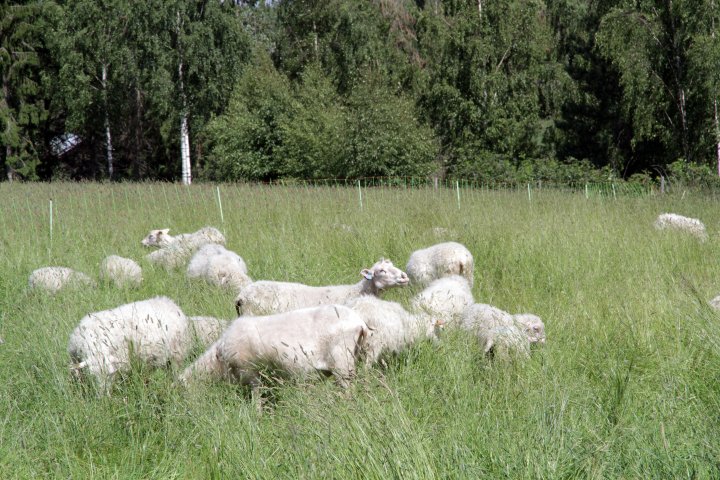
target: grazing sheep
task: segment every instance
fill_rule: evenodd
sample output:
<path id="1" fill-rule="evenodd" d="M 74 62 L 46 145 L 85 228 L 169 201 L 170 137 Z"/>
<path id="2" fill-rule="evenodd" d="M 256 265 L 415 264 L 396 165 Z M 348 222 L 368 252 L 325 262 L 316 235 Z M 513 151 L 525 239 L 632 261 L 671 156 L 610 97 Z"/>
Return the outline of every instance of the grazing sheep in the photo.
<path id="1" fill-rule="evenodd" d="M 213 342 L 224 326 L 223 321 L 208 317 L 193 317 L 190 321 L 178 306 L 168 297 L 156 297 L 147 300 L 126 304 L 113 309 L 91 313 L 82 318 L 79 324 L 70 335 L 68 345 L 73 370 L 77 375 L 87 373 L 96 378 L 100 391 L 108 393 L 115 372 L 129 369 L 131 351 L 137 359 L 150 366 L 158 367 L 181 362 L 192 348 L 194 340 L 205 346 Z"/>
<path id="2" fill-rule="evenodd" d="M 477 331 L 478 340 L 486 355 L 492 355 L 493 359 L 504 360 L 508 360 L 514 358 L 529 358 L 530 354 L 530 343 L 527 337 L 517 325 L 497 325 L 486 329 L 481 329 Z"/>
<path id="3" fill-rule="evenodd" d="M 291 375 L 305 375 L 317 372 L 333 374 L 340 385 L 345 386 L 355 373 L 355 364 L 370 331 L 359 315 L 348 308 L 340 305 L 327 305 L 296 310 L 268 316 L 254 317 L 239 317 L 230 325 L 216 342 L 180 375 L 180 381 L 186 384 L 195 378 L 222 379 L 251 385 L 255 394 L 261 383 L 261 371 L 266 368 L 274 368 Z"/>
<path id="4" fill-rule="evenodd" d="M 225 238 L 220 231 L 213 227 L 204 227 L 193 233 L 180 234 L 176 236 L 169 235 L 169 229 L 161 229 L 151 230 L 149 233 L 141 242 L 142 246 L 163 248 L 177 242 L 184 242 L 190 244 L 195 244 L 198 246 L 208 243 L 215 243 L 224 245 L 226 243 Z"/>
<path id="5" fill-rule="evenodd" d="M 473 276 L 474 262 L 472 254 L 465 246 L 456 242 L 447 242 L 437 244 L 427 248 L 418 250 L 412 253 L 406 266 L 406 270 L 411 280 L 422 285 L 426 285 L 435 279 L 451 275 L 459 275 L 465 277 L 472 288 L 473 284 Z"/>
<path id="6" fill-rule="evenodd" d="M 110 255 L 101 262 L 99 278 L 103 281 L 113 283 L 117 288 L 132 287 L 136 287 L 140 285 L 142 281 L 142 271 L 140 266 L 133 260 L 115 255 Z"/>
<path id="7" fill-rule="evenodd" d="M 379 296 L 383 290 L 394 287 L 407 285 L 409 281 L 407 274 L 393 265 L 390 260 L 381 259 L 368 269 L 363 269 L 360 273 L 363 278 L 359 283 L 351 285 L 315 286 L 309 286 L 297 283 L 269 281 L 260 281 L 252 283 L 241 290 L 236 300 L 236 309 L 239 315 L 259 315 L 284 312 L 306 307 L 328 304 L 342 304 L 353 298 L 365 295 Z"/>
<path id="8" fill-rule="evenodd" d="M 711 307 L 716 310 L 720 310 L 720 295 L 718 295 L 708 302 Z"/>
<path id="9" fill-rule="evenodd" d="M 429 286 L 412 298 L 410 303 L 412 311 L 425 313 L 436 319 L 440 319 L 446 324 L 452 324 L 459 320 L 466 308 L 474 303 L 474 299 L 469 284 L 465 278 L 454 274 L 453 276 L 445 277 L 432 281 Z"/>
<path id="10" fill-rule="evenodd" d="M 516 347 L 522 356 L 524 348 L 520 343 L 516 342 L 515 330 L 523 334 L 525 341 L 521 344 L 545 343 L 545 331 L 543 322 L 538 316 L 531 314 L 522 314 L 512 315 L 498 308 L 485 304 L 473 304 L 468 307 L 462 315 L 461 326 L 477 335 L 486 353 L 490 351 L 496 343 L 502 344 L 504 350 Z"/>
<path id="11" fill-rule="evenodd" d="M 672 229 L 686 232 L 696 237 L 701 241 L 705 241 L 708 237 L 705 226 L 699 219 L 685 217 L 674 213 L 663 213 L 658 216 L 654 224 L 655 228 L 659 230 Z"/>
<path id="12" fill-rule="evenodd" d="M 145 256 L 150 263 L 162 266 L 169 270 L 184 266 L 190 258 L 199 248 L 208 243 L 225 244 L 225 238 L 218 230 L 212 227 L 205 227 L 196 232 L 189 234 L 181 234 L 173 237 L 167 234 L 168 229 L 158 230 L 151 231 L 146 238 L 142 240 L 142 244 L 149 247 L 153 246 L 161 248 Z"/>
<path id="13" fill-rule="evenodd" d="M 31 289 L 43 290 L 51 294 L 54 294 L 67 287 L 94 286 L 95 282 L 86 274 L 66 267 L 52 266 L 54 267 L 45 267 L 35 270 L 30 274 L 28 283 Z"/>
<path id="14" fill-rule="evenodd" d="M 218 244 L 205 244 L 192 256 L 187 269 L 187 278 L 199 278 L 204 280 L 209 284 L 221 287 L 229 287 L 237 291 L 252 282 L 247 273 L 247 268 L 245 263 L 241 257 L 235 253 Z"/>
<path id="15" fill-rule="evenodd" d="M 152 252 L 144 257 L 152 264 L 161 266 L 168 270 L 170 270 L 184 266 L 197 250 L 208 243 L 203 237 L 194 237 L 190 240 L 185 240 L 177 241 Z"/>
<path id="16" fill-rule="evenodd" d="M 442 326 L 442 321 L 434 319 L 430 316 L 423 313 L 412 314 L 406 310 L 397 302 L 385 301 L 373 296 L 363 296 L 349 300 L 346 305 L 361 316 L 372 332 L 365 345 L 366 357 L 367 364 L 374 364 L 385 354 L 400 352 L 420 340 L 427 338 L 436 339 Z"/>
<path id="17" fill-rule="evenodd" d="M 454 239 L 458 237 L 458 233 L 454 230 L 449 229 L 444 227 L 433 227 L 431 231 L 432 235 L 438 240 L 443 240 Z"/>

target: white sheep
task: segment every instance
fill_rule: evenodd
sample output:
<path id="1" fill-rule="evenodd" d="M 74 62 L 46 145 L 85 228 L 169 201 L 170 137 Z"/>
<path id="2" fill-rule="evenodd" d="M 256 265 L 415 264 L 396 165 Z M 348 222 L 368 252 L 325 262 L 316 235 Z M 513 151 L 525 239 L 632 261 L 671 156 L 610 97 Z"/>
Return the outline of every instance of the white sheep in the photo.
<path id="1" fill-rule="evenodd" d="M 474 303 L 474 300 L 471 289 L 466 278 L 454 274 L 453 276 L 445 277 L 432 281 L 427 287 L 410 300 L 411 310 L 418 312 L 424 312 L 436 319 L 442 320 L 445 324 L 449 325 L 458 322 L 466 308 Z"/>
<path id="2" fill-rule="evenodd" d="M 496 344 L 501 345 L 503 350 L 510 350 L 515 348 L 521 356 L 524 356 L 525 344 L 545 343 L 545 331 L 543 322 L 538 316 L 531 314 L 521 314 L 513 315 L 496 307 L 486 304 L 473 304 L 466 308 L 461 319 L 461 326 L 477 336 L 485 353 L 489 353 Z M 517 342 L 516 330 L 523 334 L 524 342 Z"/>
<path id="3" fill-rule="evenodd" d="M 247 267 L 244 261 L 240 256 L 221 245 L 212 243 L 204 245 L 192 256 L 187 269 L 187 277 L 194 279 L 202 279 L 212 285 L 222 287 L 229 287 L 237 291 L 252 282 L 247 273 Z"/>
<path id="4" fill-rule="evenodd" d="M 366 364 L 374 364 L 385 354 L 397 353 L 424 339 L 436 339 L 443 324 L 441 320 L 437 320 L 424 313 L 411 313 L 406 310 L 397 302 L 386 301 L 373 296 L 362 296 L 350 300 L 346 304 L 364 320 L 371 332 L 370 336 L 365 343 Z"/>
<path id="5" fill-rule="evenodd" d="M 451 275 L 459 275 L 465 277 L 472 288 L 473 284 L 474 259 L 469 250 L 461 244 L 456 242 L 443 242 L 424 249 L 417 250 L 412 253 L 406 266 L 406 270 L 412 282 L 425 285 L 438 278 Z"/>
<path id="6" fill-rule="evenodd" d="M 407 285 L 409 281 L 407 274 L 393 265 L 390 260 L 381 259 L 368 269 L 361 270 L 362 279 L 359 283 L 350 285 L 316 286 L 310 286 L 298 283 L 270 281 L 258 281 L 250 284 L 241 290 L 236 299 L 236 309 L 239 315 L 259 315 L 284 312 L 301 308 L 326 304 L 342 304 L 353 298 L 365 295 L 379 296 L 383 290 L 394 287 Z"/>
<path id="7" fill-rule="evenodd" d="M 370 334 L 368 327 L 358 314 L 345 306 L 337 305 L 324 305 L 267 316 L 251 317 L 238 317 L 213 345 L 182 373 L 179 380 L 185 385 L 196 379 L 228 380 L 251 385 L 255 394 L 261 383 L 261 371 L 269 367 L 277 369 L 282 373 L 301 376 L 313 373 L 332 373 L 341 386 L 346 386 L 355 373 L 356 360 L 363 350 L 365 340 Z"/>
<path id="8" fill-rule="evenodd" d="M 67 267 L 53 266 L 51 267 L 45 267 L 34 270 L 29 277 L 28 284 L 31 289 L 43 290 L 51 294 L 55 294 L 62 289 L 69 287 L 94 286 L 95 282 L 86 274 Z"/>
<path id="9" fill-rule="evenodd" d="M 719 295 L 715 297 L 708 302 L 711 307 L 716 310 L 720 310 L 720 295 Z"/>
<path id="10" fill-rule="evenodd" d="M 184 266 L 196 251 L 204 245 L 208 243 L 203 237 L 192 237 L 192 240 L 182 240 L 171 243 L 148 254 L 145 258 L 152 264 L 164 267 L 165 269 L 170 270 Z"/>
<path id="11" fill-rule="evenodd" d="M 74 373 L 78 375 L 87 373 L 96 379 L 101 392 L 108 393 L 115 372 L 129 369 L 131 352 L 140 361 L 150 366 L 158 367 L 181 362 L 190 351 L 195 340 L 205 346 L 213 342 L 225 324 L 221 321 L 210 317 L 194 317 L 190 321 L 178 306 L 168 297 L 156 297 L 146 300 L 126 304 L 113 309 L 91 313 L 82 318 L 78 325 L 69 336 L 68 349 Z"/>
<path id="12" fill-rule="evenodd" d="M 175 236 L 169 235 L 169 229 L 159 229 L 151 230 L 147 236 L 141 242 L 142 245 L 148 247 L 156 247 L 160 248 L 165 247 L 177 242 L 185 242 L 191 244 L 197 244 L 198 247 L 206 243 L 215 243 L 224 245 L 226 241 L 222 233 L 214 227 L 204 227 L 193 233 L 180 234 Z"/>
<path id="13" fill-rule="evenodd" d="M 530 343 L 527 337 L 521 329 L 515 325 L 497 325 L 486 329 L 481 329 L 476 332 L 478 340 L 485 354 L 490 355 L 497 360 L 508 360 L 514 358 L 529 358 L 530 354 Z"/>
<path id="14" fill-rule="evenodd" d="M 655 228 L 659 230 L 671 229 L 686 232 L 696 237 L 701 241 L 706 241 L 708 237 L 705 226 L 699 219 L 691 218 L 672 213 L 663 213 L 658 216 L 654 224 Z"/>
<path id="15" fill-rule="evenodd" d="M 181 234 L 173 237 L 167 234 L 170 229 L 155 230 L 151 231 L 146 238 L 142 240 L 142 244 L 149 247 L 159 247 L 159 249 L 145 256 L 150 263 L 164 267 L 169 270 L 185 265 L 190 258 L 199 248 L 208 243 L 225 244 L 225 238 L 218 230 L 212 227 L 204 227 L 196 232 L 188 234 Z"/>
<path id="16" fill-rule="evenodd" d="M 100 271 L 99 278 L 103 281 L 113 283 L 117 288 L 132 287 L 136 287 L 140 285 L 142 281 L 142 269 L 134 260 L 114 255 L 110 255 L 103 260 L 100 265 Z"/>

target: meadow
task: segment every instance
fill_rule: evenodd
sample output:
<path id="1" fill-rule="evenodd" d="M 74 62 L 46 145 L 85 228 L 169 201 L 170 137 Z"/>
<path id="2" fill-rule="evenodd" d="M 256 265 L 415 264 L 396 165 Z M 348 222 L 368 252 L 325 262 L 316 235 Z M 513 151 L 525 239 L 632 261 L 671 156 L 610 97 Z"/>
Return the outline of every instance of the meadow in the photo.
<path id="1" fill-rule="evenodd" d="M 358 188 L 244 185 L 104 184 L 0 184 L 0 389 L 0 478 L 116 478 L 121 479 L 300 478 L 720 478 L 720 315 L 706 305 L 720 290 L 720 210 L 717 196 L 692 191 L 665 195 L 605 195 L 549 190 L 462 190 L 423 188 L 363 188 L 361 207 Z M 171 296 L 187 314 L 234 318 L 233 293 L 186 280 L 183 270 L 171 272 L 147 264 L 140 241 L 151 228 L 169 228 L 175 233 L 194 231 L 209 224 L 225 232 L 229 248 L 244 257 L 252 277 L 318 284 L 356 283 L 360 270 L 384 256 L 403 268 L 412 250 L 451 239 L 465 244 L 476 256 L 474 298 L 510 312 L 534 312 L 545 320 L 547 341 L 527 362 L 503 363 L 485 359 L 474 339 L 448 328 L 439 343 L 426 342 L 387 360 L 387 367 L 362 368 L 346 392 L 329 380 L 277 381 L 267 387 L 272 406 L 260 415 L 243 387 L 218 383 L 185 390 L 173 384 L 177 371 L 135 368 L 116 382 L 112 396 L 104 397 L 70 380 L 67 336 L 85 314 L 157 295 Z M 143 266 L 144 282 L 138 290 L 119 290 L 109 286 L 63 291 L 54 297 L 27 290 L 28 274 L 40 266 L 65 265 L 97 277 L 99 262 L 110 253 L 133 258 Z M 654 231 L 652 224 L 658 214 L 667 210 L 704 220 L 711 239 L 703 244 L 683 234 Z M 407 304 L 415 288 L 389 291 L 385 298 Z"/>

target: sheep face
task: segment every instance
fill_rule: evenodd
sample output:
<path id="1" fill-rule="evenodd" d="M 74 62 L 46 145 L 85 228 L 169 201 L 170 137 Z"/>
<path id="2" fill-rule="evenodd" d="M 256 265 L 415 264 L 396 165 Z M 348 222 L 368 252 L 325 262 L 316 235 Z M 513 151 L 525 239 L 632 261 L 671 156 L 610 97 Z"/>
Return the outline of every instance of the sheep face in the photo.
<path id="1" fill-rule="evenodd" d="M 388 288 L 409 285 L 409 277 L 405 272 L 394 266 L 390 260 L 381 259 L 368 269 L 363 269 L 360 273 L 365 279 L 371 281 L 378 292 Z"/>
<path id="2" fill-rule="evenodd" d="M 172 242 L 172 238 L 169 234 L 169 229 L 158 229 L 152 230 L 149 233 L 141 242 L 142 245 L 148 247 L 163 247 L 168 245 Z"/>
<path id="3" fill-rule="evenodd" d="M 526 334 L 531 344 L 544 344 L 546 340 L 544 324 L 538 316 L 531 314 L 518 314 L 514 316 L 516 321 Z"/>

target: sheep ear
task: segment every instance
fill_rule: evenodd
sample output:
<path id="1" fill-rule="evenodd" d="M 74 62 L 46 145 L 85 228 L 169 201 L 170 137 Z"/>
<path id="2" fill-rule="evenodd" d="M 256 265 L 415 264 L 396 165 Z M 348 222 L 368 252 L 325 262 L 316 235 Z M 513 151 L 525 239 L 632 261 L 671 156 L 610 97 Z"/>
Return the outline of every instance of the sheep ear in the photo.
<path id="1" fill-rule="evenodd" d="M 164 229 L 160 229 L 158 232 L 159 234 L 163 234 L 167 235 L 168 234 L 170 229 L 168 228 Z"/>
<path id="2" fill-rule="evenodd" d="M 360 273 L 364 278 L 368 280 L 372 280 L 374 276 L 373 272 L 367 269 L 363 269 Z"/>

